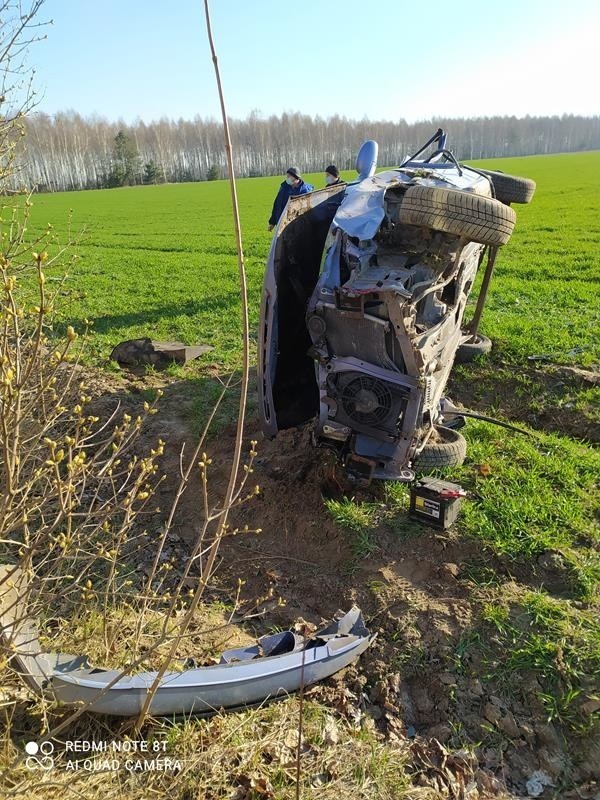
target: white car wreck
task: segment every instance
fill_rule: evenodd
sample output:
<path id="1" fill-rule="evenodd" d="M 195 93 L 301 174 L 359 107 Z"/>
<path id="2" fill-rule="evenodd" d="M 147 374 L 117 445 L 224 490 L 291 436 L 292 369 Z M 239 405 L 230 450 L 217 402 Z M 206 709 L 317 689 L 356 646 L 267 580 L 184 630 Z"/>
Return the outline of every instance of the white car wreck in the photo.
<path id="1" fill-rule="evenodd" d="M 365 142 L 357 159 L 358 180 L 346 186 L 329 188 L 290 199 L 276 229 L 267 263 L 262 302 L 259 341 L 259 409 L 263 430 L 268 437 L 316 418 L 315 435 L 318 443 L 335 448 L 349 476 L 364 483 L 374 478 L 411 481 L 415 470 L 463 463 L 467 445 L 461 434 L 444 423 L 444 391 L 454 359 L 469 360 L 491 348 L 491 342 L 476 334 L 497 250 L 509 240 L 517 219 L 511 202 L 529 202 L 535 189 L 534 181 L 460 165 L 446 146 L 446 136 L 442 130 L 398 168 L 375 174 L 377 143 Z M 464 326 L 464 308 L 487 250 L 489 256 L 476 311 L 469 329 Z M 427 158 L 421 154 L 433 145 L 438 145 Z"/>

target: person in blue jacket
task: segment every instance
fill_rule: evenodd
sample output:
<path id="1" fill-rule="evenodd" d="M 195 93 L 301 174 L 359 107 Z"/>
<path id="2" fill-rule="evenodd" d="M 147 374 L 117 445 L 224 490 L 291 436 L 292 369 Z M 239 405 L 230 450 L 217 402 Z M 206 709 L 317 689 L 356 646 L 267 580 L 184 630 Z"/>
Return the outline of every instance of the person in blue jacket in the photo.
<path id="1" fill-rule="evenodd" d="M 277 224 L 286 206 L 289 197 L 307 193 L 315 189 L 311 184 L 305 183 L 297 169 L 290 167 L 286 172 L 286 178 L 281 184 L 280 188 L 274 202 L 272 211 L 267 230 L 272 231 Z"/>

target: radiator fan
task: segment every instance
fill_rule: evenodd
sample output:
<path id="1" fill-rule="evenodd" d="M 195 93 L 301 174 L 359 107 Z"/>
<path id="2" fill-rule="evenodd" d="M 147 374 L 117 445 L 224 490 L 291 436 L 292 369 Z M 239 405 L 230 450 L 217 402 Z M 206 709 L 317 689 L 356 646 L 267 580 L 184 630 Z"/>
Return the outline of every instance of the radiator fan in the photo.
<path id="1" fill-rule="evenodd" d="M 393 401 L 392 393 L 386 384 L 378 379 L 367 375 L 358 374 L 351 377 L 345 376 L 345 380 L 338 382 L 338 401 L 341 405 L 344 413 L 348 419 L 363 425 L 378 425 L 385 421 L 392 411 Z"/>

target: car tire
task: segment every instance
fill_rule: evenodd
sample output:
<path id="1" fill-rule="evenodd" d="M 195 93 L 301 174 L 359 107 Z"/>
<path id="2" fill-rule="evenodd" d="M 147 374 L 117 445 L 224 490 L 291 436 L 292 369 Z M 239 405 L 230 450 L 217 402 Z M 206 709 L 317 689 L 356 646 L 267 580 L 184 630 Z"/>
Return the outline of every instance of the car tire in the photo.
<path id="1" fill-rule="evenodd" d="M 452 467 L 462 465 L 466 456 L 467 446 L 465 438 L 457 431 L 444 426 L 436 425 L 434 430 L 437 434 L 436 441 L 428 441 L 423 449 L 413 460 L 413 466 L 416 472 L 423 472 L 442 467 Z"/>
<path id="2" fill-rule="evenodd" d="M 451 189 L 416 185 L 408 188 L 403 197 L 399 212 L 400 223 L 433 229 L 456 235 L 474 242 L 495 246 L 500 246 L 506 243 L 512 234 L 516 220 L 516 215 L 513 209 L 498 200 L 480 195 Z"/>
<path id="3" fill-rule="evenodd" d="M 475 337 L 459 345 L 456 352 L 455 359 L 455 363 L 461 364 L 473 362 L 476 357 L 489 353 L 492 348 L 492 340 L 478 333 Z"/>
<path id="4" fill-rule="evenodd" d="M 479 171 L 489 177 L 493 184 L 496 199 L 503 203 L 517 203 L 526 204 L 530 202 L 535 192 L 536 184 L 533 180 L 522 177 L 514 176 L 500 172 L 483 169 Z"/>

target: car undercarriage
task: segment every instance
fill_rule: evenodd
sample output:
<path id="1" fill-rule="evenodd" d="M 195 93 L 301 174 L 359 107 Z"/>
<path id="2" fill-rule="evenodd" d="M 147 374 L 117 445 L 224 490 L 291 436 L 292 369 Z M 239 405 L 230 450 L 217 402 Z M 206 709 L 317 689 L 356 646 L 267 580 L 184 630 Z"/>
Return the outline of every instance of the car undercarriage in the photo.
<path id="1" fill-rule="evenodd" d="M 315 418 L 315 441 L 335 449 L 350 478 L 367 483 L 373 478 L 411 481 L 416 470 L 461 463 L 467 448 L 462 435 L 444 424 L 444 390 L 458 352 L 478 353 L 477 332 L 464 326 L 465 307 L 487 250 L 486 291 L 498 248 L 509 240 L 517 217 L 509 202 L 525 183 L 530 201 L 534 182 L 460 165 L 445 145 L 445 133 L 440 132 L 398 168 L 375 174 L 376 143 L 366 142 L 357 160 L 358 180 L 333 191 L 325 189 L 290 200 L 278 224 L 268 261 L 262 302 L 259 359 L 259 394 L 263 431 L 269 436 Z M 433 143 L 439 146 L 428 158 L 418 158 Z M 503 201 L 496 196 L 495 182 L 505 192 Z"/>

